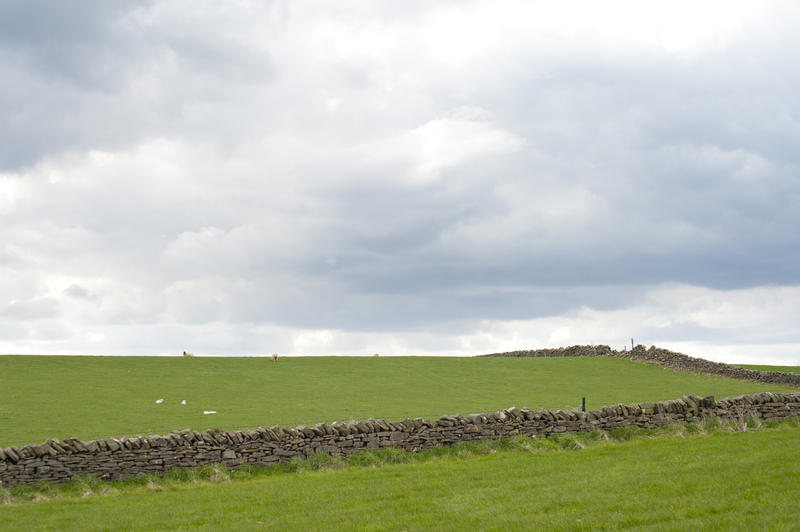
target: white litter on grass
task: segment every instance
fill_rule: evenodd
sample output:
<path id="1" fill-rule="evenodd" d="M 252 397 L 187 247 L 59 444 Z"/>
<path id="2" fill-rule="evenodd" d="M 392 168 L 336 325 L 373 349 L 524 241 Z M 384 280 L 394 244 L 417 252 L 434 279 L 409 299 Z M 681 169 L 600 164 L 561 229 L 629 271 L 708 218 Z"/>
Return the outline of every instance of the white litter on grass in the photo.
<path id="1" fill-rule="evenodd" d="M 203 412 L 204 415 L 214 414 L 218 413 L 215 411 L 206 411 L 208 410 L 204 411 Z"/>
<path id="2" fill-rule="evenodd" d="M 185 399 L 181 401 L 182 406 L 183 405 L 186 405 L 186 401 Z"/>
<path id="3" fill-rule="evenodd" d="M 156 399 L 156 404 L 160 404 L 164 402 L 164 399 L 162 398 L 157 400 Z"/>

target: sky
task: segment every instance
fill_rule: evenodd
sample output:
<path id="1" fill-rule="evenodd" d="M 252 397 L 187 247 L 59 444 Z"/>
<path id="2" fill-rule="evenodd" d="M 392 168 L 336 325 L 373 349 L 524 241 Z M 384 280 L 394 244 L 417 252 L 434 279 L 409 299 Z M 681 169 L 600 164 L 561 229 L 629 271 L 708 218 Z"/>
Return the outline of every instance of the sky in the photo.
<path id="1" fill-rule="evenodd" d="M 790 1 L 380 1 L 1 1 L 0 15 L 0 353 L 85 354 L 314 355 L 466 355 L 577 344 L 656 345 L 719 361 L 800 365 L 800 31 L 800 6 Z"/>

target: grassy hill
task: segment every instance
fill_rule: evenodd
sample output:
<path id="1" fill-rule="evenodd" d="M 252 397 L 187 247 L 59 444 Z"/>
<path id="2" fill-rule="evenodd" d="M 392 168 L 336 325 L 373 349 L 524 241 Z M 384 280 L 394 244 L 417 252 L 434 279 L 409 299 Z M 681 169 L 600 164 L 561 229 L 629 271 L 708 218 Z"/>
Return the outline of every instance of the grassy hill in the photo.
<path id="1" fill-rule="evenodd" d="M 665 400 L 688 394 L 724 397 L 763 391 L 797 391 L 791 388 L 682 373 L 617 358 L 555 358 L 313 357 L 281 358 L 277 363 L 262 358 L 64 357 L 0 356 L 0 446 L 38 443 L 48 438 L 77 437 L 83 439 L 141 434 L 163 434 L 172 429 L 238 429 L 279 424 L 285 426 L 347 420 L 351 413 L 357 419 L 376 418 L 435 417 L 446 414 L 493 411 L 512 406 L 555 409 L 576 409 L 585 395 L 590 409 L 610 404 Z M 217 411 L 215 415 L 203 415 L 204 410 Z"/>
<path id="2" fill-rule="evenodd" d="M 761 365 L 746 365 L 742 364 L 739 366 L 749 369 L 763 371 L 773 371 L 793 373 L 800 374 L 800 366 L 783 366 Z"/>

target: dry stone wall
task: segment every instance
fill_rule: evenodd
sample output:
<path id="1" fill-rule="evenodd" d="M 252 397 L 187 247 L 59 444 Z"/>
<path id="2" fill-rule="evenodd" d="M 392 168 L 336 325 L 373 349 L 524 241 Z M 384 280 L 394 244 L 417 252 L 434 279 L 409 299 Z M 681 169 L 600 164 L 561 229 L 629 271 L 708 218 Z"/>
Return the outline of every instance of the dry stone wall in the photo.
<path id="1" fill-rule="evenodd" d="M 748 369 L 737 366 L 694 357 L 652 346 L 648 350 L 643 345 L 638 345 L 630 351 L 616 351 L 605 345 L 576 345 L 568 347 L 546 349 L 524 350 L 483 355 L 489 357 L 570 357 L 579 356 L 584 357 L 611 356 L 618 357 L 655 364 L 674 370 L 685 371 L 772 384 L 784 384 L 796 386 L 800 386 L 800 374 L 760 371 Z"/>
<path id="2" fill-rule="evenodd" d="M 398 422 L 371 420 L 282 428 L 277 426 L 252 430 L 230 431 L 213 430 L 204 432 L 186 430 L 163 436 L 103 439 L 85 442 L 76 439 L 50 440 L 38 445 L 0 449 L 0 483 L 6 487 L 19 483 L 33 483 L 41 480 L 57 482 L 88 475 L 114 479 L 146 473 L 162 473 L 174 467 L 190 468 L 219 462 L 232 469 L 245 464 L 264 466 L 297 457 L 306 458 L 315 453 L 347 455 L 369 449 L 392 447 L 415 451 L 462 441 L 494 439 L 516 435 L 545 437 L 555 433 L 576 432 L 630 425 L 649 428 L 677 422 L 691 422 L 711 416 L 732 419 L 751 417 L 779 419 L 800 414 L 800 393 L 784 394 L 770 392 L 716 401 L 711 396 L 703 398 L 689 396 L 664 402 L 609 406 L 588 412 L 533 410 L 513 407 L 499 412 L 452 416 L 446 415 L 434 420 L 408 419 Z"/>

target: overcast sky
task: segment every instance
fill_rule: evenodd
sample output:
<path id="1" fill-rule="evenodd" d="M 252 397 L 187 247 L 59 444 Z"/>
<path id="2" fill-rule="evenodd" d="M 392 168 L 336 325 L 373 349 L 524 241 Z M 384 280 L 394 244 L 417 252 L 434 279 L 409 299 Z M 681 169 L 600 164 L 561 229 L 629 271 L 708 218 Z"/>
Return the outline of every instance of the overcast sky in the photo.
<path id="1" fill-rule="evenodd" d="M 800 10 L 795 2 L 678 1 L 660 2 L 252 1 L 1 1 L 0 6 L 0 353 L 85 354 L 357 354 L 471 354 L 570 344 L 656 344 L 718 361 L 800 364 Z"/>

